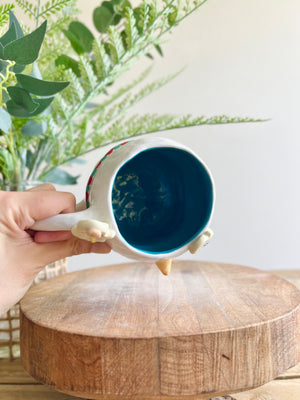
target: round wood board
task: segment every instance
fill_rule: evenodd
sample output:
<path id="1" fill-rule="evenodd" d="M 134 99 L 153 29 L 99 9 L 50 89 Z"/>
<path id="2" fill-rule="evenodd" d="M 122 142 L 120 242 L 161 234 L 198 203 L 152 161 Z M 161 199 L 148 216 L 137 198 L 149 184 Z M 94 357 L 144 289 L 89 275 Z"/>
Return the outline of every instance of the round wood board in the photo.
<path id="1" fill-rule="evenodd" d="M 21 354 L 24 367 L 33 377 L 59 391 L 90 399 L 136 399 L 140 400 L 161 399 L 202 399 L 253 388 L 271 380 L 300 361 L 300 293 L 293 285 L 278 277 L 258 270 L 236 265 L 190 261 L 174 261 L 170 276 L 163 276 L 154 265 L 138 262 L 86 270 L 64 275 L 32 287 L 21 303 Z"/>

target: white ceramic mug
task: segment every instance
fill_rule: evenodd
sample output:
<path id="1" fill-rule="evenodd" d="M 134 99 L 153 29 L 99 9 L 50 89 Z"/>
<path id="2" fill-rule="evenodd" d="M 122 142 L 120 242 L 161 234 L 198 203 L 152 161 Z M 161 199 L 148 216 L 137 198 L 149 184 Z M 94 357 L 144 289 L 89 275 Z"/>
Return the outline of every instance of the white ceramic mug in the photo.
<path id="1" fill-rule="evenodd" d="M 148 137 L 125 142 L 111 149 L 97 164 L 88 181 L 86 192 L 86 209 L 75 213 L 57 215 L 38 222 L 32 228 L 36 230 L 71 230 L 75 236 L 92 241 L 105 241 L 117 252 L 129 258 L 155 261 L 165 275 L 169 272 L 172 258 L 179 256 L 188 250 L 193 253 L 206 244 L 212 235 L 209 226 L 213 212 L 215 199 L 214 181 L 210 172 L 206 165 L 192 150 L 181 144 L 168 139 Z"/>

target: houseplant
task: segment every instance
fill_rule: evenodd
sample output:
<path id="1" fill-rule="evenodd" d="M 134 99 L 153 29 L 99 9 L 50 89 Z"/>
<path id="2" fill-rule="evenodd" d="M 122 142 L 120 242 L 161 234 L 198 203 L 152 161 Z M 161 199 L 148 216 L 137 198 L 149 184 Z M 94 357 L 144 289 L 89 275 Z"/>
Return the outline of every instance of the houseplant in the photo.
<path id="1" fill-rule="evenodd" d="M 21 26 L 12 11 L 14 4 L 1 5 L 0 27 L 4 30 L 0 40 L 0 174 L 2 183 L 13 189 L 22 188 L 22 183 L 27 180 L 52 182 L 63 184 L 75 184 L 77 179 L 60 166 L 106 144 L 126 138 L 153 132 L 197 125 L 253 121 L 247 118 L 231 118 L 220 116 L 207 118 L 203 117 L 163 115 L 129 115 L 128 111 L 138 102 L 173 79 L 177 73 L 143 86 L 143 82 L 150 73 L 149 68 L 138 78 L 115 89 L 116 83 L 143 56 L 154 57 L 155 53 L 162 56 L 161 42 L 179 23 L 204 4 L 206 0 L 196 0 L 192 3 L 177 0 L 155 1 L 142 1 L 134 8 L 128 0 L 115 0 L 105 1 L 93 11 L 93 22 L 99 34 L 96 38 L 87 26 L 77 20 L 76 0 L 53 0 L 45 2 L 38 0 L 15 0 L 16 5 L 31 18 L 35 26 L 34 30 Z"/>
<path id="2" fill-rule="evenodd" d="M 126 138 L 159 131 L 206 124 L 218 124 L 254 121 L 248 118 L 232 118 L 221 116 L 207 118 L 203 117 L 163 115 L 133 115 L 128 113 L 134 105 L 176 77 L 176 73 L 148 84 L 144 83 L 151 71 L 148 67 L 137 79 L 122 84 L 122 77 L 141 57 L 163 56 L 161 45 L 165 37 L 182 21 L 204 4 L 206 0 L 185 1 L 167 0 L 163 2 L 143 0 L 135 7 L 127 0 L 117 0 L 103 1 L 93 12 L 93 23 L 99 34 L 95 37 L 87 26 L 79 22 L 76 0 L 15 0 L 14 4 L 0 5 L 0 185 L 2 189 L 21 190 L 32 182 L 45 181 L 63 184 L 75 184 L 78 179 L 60 167 L 97 148 Z M 13 11 L 22 12 L 31 18 L 31 28 L 19 22 Z M 17 308 L 3 321 L 11 326 L 18 321 Z M 18 330 L 17 325 L 8 330 L 10 336 L 9 343 L 18 342 L 18 336 L 14 339 L 12 333 Z M 11 359 L 15 356 L 10 347 Z"/>

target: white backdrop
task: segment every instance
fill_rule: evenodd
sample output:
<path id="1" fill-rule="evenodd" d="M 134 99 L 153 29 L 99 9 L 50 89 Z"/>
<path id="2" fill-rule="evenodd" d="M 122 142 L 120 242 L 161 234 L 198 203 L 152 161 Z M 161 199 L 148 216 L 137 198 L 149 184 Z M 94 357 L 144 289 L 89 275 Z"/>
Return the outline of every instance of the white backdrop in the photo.
<path id="1" fill-rule="evenodd" d="M 164 58 L 156 60 L 152 77 L 162 76 L 186 66 L 184 72 L 171 83 L 135 107 L 136 112 L 161 112 L 183 114 L 206 115 L 225 114 L 233 116 L 248 116 L 260 118 L 270 118 L 269 122 L 261 123 L 218 126 L 206 126 L 169 132 L 165 135 L 192 147 L 210 167 L 216 182 L 217 200 L 212 226 L 215 236 L 209 245 L 195 256 L 184 255 L 182 258 L 238 263 L 263 269 L 287 269 L 300 267 L 300 187 L 299 183 L 300 167 L 299 97 L 300 89 L 300 0 L 253 0 L 249 1 L 233 0 L 209 0 L 199 11 L 184 22 L 167 38 L 168 42 L 164 46 Z M 70 259 L 70 269 L 75 269 L 126 261 L 120 256 L 113 253 L 109 255 L 85 255 Z M 86 159 L 79 186 L 68 188 L 80 199 L 84 192 L 85 183 L 94 165 L 107 149 L 101 149 L 90 154 Z M 91 26 L 92 9 L 99 4 L 98 0 L 79 0 L 79 6 L 82 11 L 81 19 Z M 128 79 L 146 67 L 146 59 L 129 74 Z"/>

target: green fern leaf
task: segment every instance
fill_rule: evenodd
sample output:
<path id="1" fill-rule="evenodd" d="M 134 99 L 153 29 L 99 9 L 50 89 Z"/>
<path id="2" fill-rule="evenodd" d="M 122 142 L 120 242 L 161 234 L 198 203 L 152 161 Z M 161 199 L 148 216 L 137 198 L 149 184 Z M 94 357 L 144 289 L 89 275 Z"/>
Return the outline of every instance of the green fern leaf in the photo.
<path id="1" fill-rule="evenodd" d="M 93 47 L 94 63 L 98 78 L 100 81 L 104 79 L 108 74 L 109 70 L 111 66 L 111 62 L 109 57 L 106 52 L 104 45 L 99 41 L 96 38 L 93 43 Z"/>
<path id="2" fill-rule="evenodd" d="M 129 84 L 123 87 L 122 87 L 116 92 L 110 95 L 109 99 L 108 99 L 103 102 L 102 102 L 95 106 L 93 110 L 89 112 L 89 116 L 91 120 L 94 116 L 98 114 L 102 114 L 107 108 L 109 106 L 117 100 L 129 92 L 147 78 L 150 73 L 151 69 L 152 71 L 152 66 L 150 66 L 144 71 L 142 73 L 139 77 Z M 66 78 L 64 78 L 69 81 L 71 80 Z"/>
<path id="3" fill-rule="evenodd" d="M 0 5 L 0 27 L 4 26 L 9 20 L 9 10 L 15 9 L 14 8 L 14 4 L 10 3 L 8 4 Z"/>
<path id="4" fill-rule="evenodd" d="M 112 62 L 114 65 L 119 63 L 125 51 L 124 48 L 122 41 L 121 35 L 118 30 L 114 26 L 110 26 L 107 33 L 108 39 L 108 46 Z"/>
<path id="5" fill-rule="evenodd" d="M 99 116 L 96 121 L 96 124 L 103 126 L 111 122 L 117 118 L 122 114 L 126 113 L 128 110 L 155 91 L 164 86 L 175 78 L 181 71 L 176 73 L 162 79 L 153 82 L 143 87 L 135 93 L 126 94 L 128 95 L 125 98 L 109 107 L 106 102 L 105 107 L 101 104 L 102 112 L 98 112 Z M 144 79 L 143 75 L 140 79 Z"/>
<path id="6" fill-rule="evenodd" d="M 158 7 L 157 0 L 151 0 L 149 3 L 149 13 L 148 26 L 152 25 L 156 20 L 158 15 Z"/>
<path id="7" fill-rule="evenodd" d="M 141 88 L 138 85 L 144 77 L 120 88 L 114 92 L 111 84 L 120 79 L 123 73 L 129 69 L 140 57 L 149 53 L 155 46 L 158 52 L 165 35 L 207 0 L 140 0 L 138 7 L 133 10 L 125 5 L 119 7 L 115 4 L 120 0 L 113 0 L 118 11 L 119 21 L 113 23 L 99 38 L 94 40 L 91 52 L 77 58 L 75 63 L 80 66 L 77 77 L 72 70 L 56 67 L 51 68 L 51 63 L 43 64 L 43 74 L 57 74 L 56 80 L 68 80 L 71 84 L 56 98 L 51 107 L 51 116 L 45 136 L 49 139 L 42 156 L 45 161 L 51 159 L 50 163 L 44 163 L 37 176 L 43 177 L 54 167 L 86 153 L 100 146 L 130 137 L 149 133 L 200 125 L 251 122 L 257 121 L 249 118 L 232 118 L 224 116 L 203 117 L 163 115 L 152 114 L 128 116 L 128 110 L 147 96 L 153 93 L 174 78 L 176 74 L 149 84 Z M 66 54 L 70 54 L 65 46 L 67 41 L 57 33 L 59 23 L 55 24 L 59 17 L 64 17 L 63 10 L 59 8 L 65 0 L 51 0 L 39 11 L 51 14 L 49 38 L 49 61 L 51 61 L 52 43 Z M 95 104 L 93 100 L 101 93 L 100 104 Z M 27 0 L 16 0 L 26 5 Z M 50 7 L 57 13 L 52 15 Z"/>
<path id="8" fill-rule="evenodd" d="M 88 127 L 89 125 L 89 120 L 87 116 L 86 116 L 81 123 L 79 127 L 79 134 L 77 135 L 75 143 L 71 149 L 71 154 L 72 154 L 76 157 L 82 155 L 80 154 L 84 154 L 87 149 L 88 145 L 88 141 L 87 138 L 89 131 Z"/>
<path id="9" fill-rule="evenodd" d="M 46 132 L 46 136 L 53 137 L 55 137 L 56 133 L 58 130 L 58 126 L 52 117 L 50 116 L 48 119 L 48 130 Z"/>
<path id="10" fill-rule="evenodd" d="M 122 140 L 132 137 L 162 131 L 205 125 L 223 124 L 232 123 L 262 122 L 264 120 L 251 118 L 235 117 L 229 117 L 224 115 L 208 117 L 193 117 L 189 115 L 181 117 L 170 115 L 144 114 L 146 115 L 135 115 L 125 120 L 124 118 L 120 118 L 102 132 L 100 137 L 95 136 L 93 142 L 96 147 L 97 143 L 100 146 Z"/>
<path id="11" fill-rule="evenodd" d="M 16 4 L 30 17 L 28 18 L 35 18 L 36 14 L 34 9 L 36 9 L 36 8 L 30 1 L 26 0 L 15 0 Z"/>
<path id="12" fill-rule="evenodd" d="M 78 64 L 80 72 L 81 78 L 81 83 L 83 87 L 86 91 L 88 91 L 96 87 L 98 81 L 96 75 L 94 74 L 93 67 L 88 58 L 86 55 L 81 55 Z"/>
<path id="13" fill-rule="evenodd" d="M 65 120 L 69 120 L 69 117 L 71 113 L 71 107 L 65 100 L 60 93 L 56 95 L 54 100 L 52 104 L 52 108 L 55 112 L 51 114 L 56 117 L 54 118 L 55 122 L 59 125 L 61 119 L 65 121 Z"/>
<path id="14" fill-rule="evenodd" d="M 68 79 L 66 80 L 70 82 L 70 85 L 60 94 L 65 98 L 67 98 L 69 102 L 75 105 L 75 104 L 80 103 L 83 101 L 85 95 L 85 91 L 81 84 L 79 79 L 74 73 L 71 69 L 69 69 L 65 71 L 64 75 L 64 79 Z"/>
<path id="15" fill-rule="evenodd" d="M 132 8 L 128 7 L 126 8 L 125 17 L 125 37 L 126 47 L 127 49 L 131 49 L 134 45 L 139 36 L 138 31 L 136 27 L 136 21 Z"/>
<path id="16" fill-rule="evenodd" d="M 150 8 L 148 2 L 145 0 L 143 0 L 142 4 L 134 10 L 135 12 L 136 18 L 138 22 L 137 23 L 138 29 L 140 33 L 140 34 L 144 34 L 147 30 L 149 23 Z"/>
<path id="17" fill-rule="evenodd" d="M 72 0 L 50 0 L 52 1 L 47 1 L 45 5 L 41 7 L 39 14 L 39 18 L 48 18 L 51 14 L 55 15 L 60 11 L 62 10 L 72 2 Z"/>

